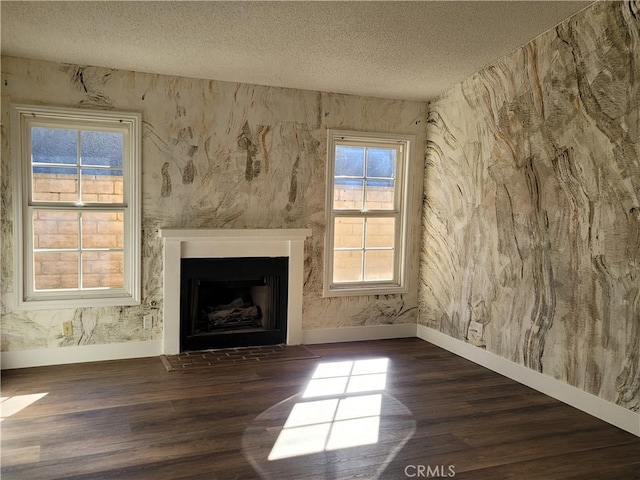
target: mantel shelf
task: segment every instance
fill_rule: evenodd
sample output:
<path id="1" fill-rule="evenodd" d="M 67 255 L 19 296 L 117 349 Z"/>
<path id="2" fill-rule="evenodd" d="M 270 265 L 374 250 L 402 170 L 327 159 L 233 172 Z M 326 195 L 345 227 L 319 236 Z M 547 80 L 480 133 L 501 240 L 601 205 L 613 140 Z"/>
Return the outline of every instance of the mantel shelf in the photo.
<path id="1" fill-rule="evenodd" d="M 312 229 L 180 229 L 158 229 L 158 236 L 167 240 L 182 241 L 197 241 L 201 240 L 214 241 L 250 241 L 283 240 L 288 241 L 303 240 L 312 234 Z"/>

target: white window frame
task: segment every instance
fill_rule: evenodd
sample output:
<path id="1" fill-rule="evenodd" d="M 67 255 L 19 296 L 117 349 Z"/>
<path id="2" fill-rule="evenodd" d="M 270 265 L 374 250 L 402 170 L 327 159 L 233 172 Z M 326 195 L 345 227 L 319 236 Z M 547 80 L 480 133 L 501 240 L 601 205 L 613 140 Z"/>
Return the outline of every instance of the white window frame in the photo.
<path id="1" fill-rule="evenodd" d="M 400 294 L 407 293 L 407 277 L 406 254 L 408 242 L 407 233 L 411 170 L 415 139 L 415 135 L 385 133 L 363 132 L 329 129 L 327 133 L 326 205 L 325 256 L 324 260 L 323 293 L 325 297 L 390 294 Z M 400 154 L 397 156 L 395 190 L 396 209 L 392 211 L 387 210 L 373 211 L 334 209 L 334 189 L 335 153 L 337 144 L 381 146 L 389 148 L 399 147 Z M 393 215 L 395 219 L 394 278 L 388 281 L 333 282 L 334 245 L 335 241 L 334 228 L 336 217 L 388 217 Z"/>
<path id="2" fill-rule="evenodd" d="M 141 250 L 141 204 L 140 200 L 141 184 L 140 166 L 141 162 L 141 115 L 137 113 L 26 105 L 12 105 L 11 112 L 13 165 L 14 231 L 14 288 L 17 309 L 74 308 L 85 307 L 139 305 L 141 298 L 140 264 Z M 32 214 L 34 209 L 60 209 L 60 207 L 76 211 L 96 211 L 115 208 L 124 210 L 124 287 L 80 290 L 72 289 L 46 290 L 35 290 L 34 285 Z M 124 136 L 123 183 L 123 203 L 114 204 L 69 202 L 31 201 L 32 175 L 30 130 L 32 126 L 55 126 L 64 128 L 122 132 Z"/>

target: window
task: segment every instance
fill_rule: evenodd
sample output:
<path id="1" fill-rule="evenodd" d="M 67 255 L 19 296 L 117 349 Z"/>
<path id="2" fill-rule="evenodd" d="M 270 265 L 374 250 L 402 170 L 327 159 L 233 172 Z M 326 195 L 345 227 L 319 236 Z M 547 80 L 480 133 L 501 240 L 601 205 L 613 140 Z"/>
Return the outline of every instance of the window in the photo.
<path id="1" fill-rule="evenodd" d="M 324 289 L 325 295 L 389 294 L 406 292 L 404 257 L 406 237 L 407 183 L 409 177 L 410 149 L 415 137 L 406 135 L 363 133 L 328 130 L 327 206 L 327 223 Z"/>
<path id="2" fill-rule="evenodd" d="M 15 163 L 16 248 L 17 252 L 15 275 L 18 306 L 29 307 L 116 305 L 139 304 L 140 212 L 139 197 L 140 118 L 138 114 L 29 106 L 13 106 L 13 124 Z"/>

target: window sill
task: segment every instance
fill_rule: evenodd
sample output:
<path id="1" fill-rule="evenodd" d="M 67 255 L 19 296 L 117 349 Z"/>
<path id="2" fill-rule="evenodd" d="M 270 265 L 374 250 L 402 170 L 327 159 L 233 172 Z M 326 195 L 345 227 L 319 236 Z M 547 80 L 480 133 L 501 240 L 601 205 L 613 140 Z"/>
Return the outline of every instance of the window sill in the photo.
<path id="1" fill-rule="evenodd" d="M 377 286 L 365 287 L 360 286 L 354 287 L 355 286 L 335 287 L 333 286 L 324 288 L 323 297 L 363 296 L 386 295 L 396 295 L 408 293 L 408 289 L 404 286 L 385 286 L 375 285 Z"/>
<path id="2" fill-rule="evenodd" d="M 90 298 L 70 298 L 42 299 L 18 300 L 15 307 L 16 310 L 32 310 L 55 309 L 71 309 L 93 307 L 93 308 L 102 307 L 129 306 L 141 305 L 139 299 L 129 296 L 122 296 L 120 297 Z"/>

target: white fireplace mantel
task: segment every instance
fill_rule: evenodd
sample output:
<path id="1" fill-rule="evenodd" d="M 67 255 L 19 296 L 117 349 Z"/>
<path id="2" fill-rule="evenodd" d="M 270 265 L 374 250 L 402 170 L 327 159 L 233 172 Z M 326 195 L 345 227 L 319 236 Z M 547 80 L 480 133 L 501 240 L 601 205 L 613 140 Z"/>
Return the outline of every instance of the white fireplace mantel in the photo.
<path id="1" fill-rule="evenodd" d="M 180 353 L 180 271 L 182 258 L 228 258 L 251 257 L 289 257 L 288 287 L 287 328 L 286 344 L 300 344 L 302 339 L 302 300 L 304 253 L 304 240 L 311 235 L 311 229 L 160 229 L 158 233 L 164 243 L 163 280 L 163 354 L 171 354 Z"/>

